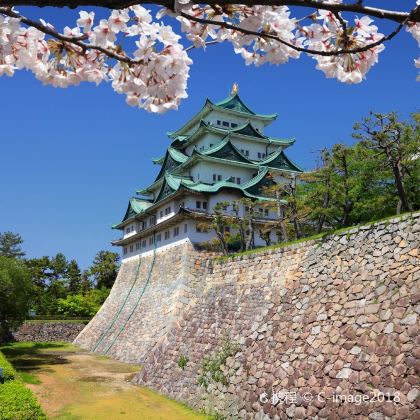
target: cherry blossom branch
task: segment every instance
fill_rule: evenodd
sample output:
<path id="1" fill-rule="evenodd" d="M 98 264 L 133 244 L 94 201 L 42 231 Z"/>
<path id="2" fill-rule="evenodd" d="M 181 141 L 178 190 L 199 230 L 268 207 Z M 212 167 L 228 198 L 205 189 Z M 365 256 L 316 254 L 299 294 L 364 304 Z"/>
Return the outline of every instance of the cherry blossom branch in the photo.
<path id="1" fill-rule="evenodd" d="M 68 43 L 73 44 L 83 49 L 83 51 L 92 50 L 96 50 L 104 54 L 108 57 L 127 64 L 132 65 L 141 63 L 141 60 L 133 60 L 125 55 L 119 54 L 103 47 L 82 42 L 82 40 L 88 39 L 86 35 L 83 35 L 79 37 L 71 37 L 61 34 L 52 28 L 30 19 L 18 13 L 6 8 L 0 7 L 0 13 L 7 16 L 18 19 L 27 26 L 35 28 L 44 33 L 51 36 L 56 39 Z"/>
<path id="2" fill-rule="evenodd" d="M 375 42 L 365 45 L 365 46 L 352 49 L 342 49 L 331 51 L 327 51 L 315 50 L 297 46 L 274 35 L 266 33 L 254 31 L 239 27 L 223 21 L 217 21 L 196 17 L 181 11 L 181 16 L 194 22 L 208 25 L 217 26 L 242 33 L 246 35 L 251 35 L 263 38 L 272 39 L 296 51 L 314 55 L 327 56 L 335 56 L 345 54 L 353 54 L 367 51 L 390 40 L 396 36 L 407 23 L 409 20 L 410 16 L 407 17 L 405 21 L 401 22 L 391 33 Z"/>
<path id="3" fill-rule="evenodd" d="M 413 14 L 412 12 L 383 9 L 375 7 L 365 6 L 362 1 L 357 1 L 353 3 L 328 3 L 315 0 L 229 0 L 208 0 L 203 2 L 202 0 L 191 0 L 195 4 L 206 4 L 210 6 L 222 6 L 235 5 L 239 4 L 249 6 L 296 6 L 304 8 L 311 8 L 331 11 L 332 12 L 349 12 L 356 13 L 378 18 L 391 20 L 400 23 L 406 20 L 411 13 L 410 20 L 414 22 L 420 22 L 420 10 Z M 65 7 L 74 8 L 84 6 L 101 7 L 111 9 L 123 9 L 138 4 L 153 4 L 167 7 L 172 9 L 174 4 L 174 0 L 0 0 L 0 7 L 27 6 L 48 7 Z"/>

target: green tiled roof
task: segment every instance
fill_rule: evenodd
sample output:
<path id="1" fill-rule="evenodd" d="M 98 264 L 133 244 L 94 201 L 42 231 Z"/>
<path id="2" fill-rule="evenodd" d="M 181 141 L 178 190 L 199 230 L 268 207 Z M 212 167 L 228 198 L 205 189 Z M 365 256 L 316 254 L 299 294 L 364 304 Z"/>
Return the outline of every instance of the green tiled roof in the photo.
<path id="1" fill-rule="evenodd" d="M 268 168 L 262 168 L 255 177 L 243 184 L 239 184 L 229 181 L 228 179 L 216 182 L 215 184 L 208 184 L 200 182 L 195 182 L 188 178 L 189 177 L 175 176 L 168 173 L 165 176 L 165 181 L 161 188 L 158 196 L 154 202 L 157 203 L 171 194 L 177 191 L 182 187 L 195 192 L 212 193 L 216 193 L 222 188 L 232 188 L 237 190 L 252 198 L 257 198 L 257 196 L 248 191 L 263 181 L 268 175 Z"/>
<path id="2" fill-rule="evenodd" d="M 252 111 L 241 99 L 237 93 L 219 102 L 213 102 L 207 98 L 204 105 L 201 110 L 182 127 L 180 129 L 167 133 L 168 136 L 174 138 L 181 135 L 190 127 L 210 113 L 213 110 L 232 112 L 252 119 L 257 119 L 265 121 L 265 123 L 275 120 L 277 118 L 277 114 L 259 114 Z"/>
<path id="3" fill-rule="evenodd" d="M 251 163 L 251 161 L 244 156 L 232 143 L 228 137 L 218 143 L 214 146 L 202 152 L 196 152 L 203 155 L 226 160 L 233 161 L 237 161 L 247 163 Z"/>
<path id="4" fill-rule="evenodd" d="M 169 147 L 163 161 L 162 166 L 155 180 L 155 182 L 161 178 L 165 173 L 173 170 L 182 163 L 188 159 L 188 156 L 177 150 L 171 147 Z"/>
<path id="5" fill-rule="evenodd" d="M 132 197 L 129 201 L 127 209 L 122 221 L 116 225 L 112 226 L 114 227 L 123 222 L 134 217 L 138 214 L 144 212 L 145 210 L 153 205 L 153 203 L 147 200 L 138 198 L 136 197 Z"/>
<path id="6" fill-rule="evenodd" d="M 183 149 L 193 142 L 194 138 L 198 135 L 207 131 L 208 131 L 225 136 L 231 135 L 245 136 L 260 139 L 276 145 L 283 145 L 288 146 L 294 143 L 295 139 L 283 139 L 266 136 L 256 130 L 249 121 L 242 125 L 235 128 L 227 129 L 212 125 L 201 119 L 198 125 L 194 132 L 187 136 L 179 136 L 183 138 L 176 137 L 170 146 L 177 149 Z"/>
<path id="7" fill-rule="evenodd" d="M 234 111 L 240 113 L 267 119 L 272 119 L 274 120 L 277 116 L 277 114 L 270 114 L 266 115 L 262 114 L 258 114 L 252 111 L 241 99 L 237 93 L 228 97 L 221 101 L 211 104 L 214 106 L 231 111 Z"/>
<path id="8" fill-rule="evenodd" d="M 303 172 L 303 169 L 301 168 L 291 160 L 287 157 L 283 150 L 280 149 L 271 154 L 265 159 L 259 162 L 259 165 L 266 166 L 273 168 L 289 170 L 299 172 Z"/>

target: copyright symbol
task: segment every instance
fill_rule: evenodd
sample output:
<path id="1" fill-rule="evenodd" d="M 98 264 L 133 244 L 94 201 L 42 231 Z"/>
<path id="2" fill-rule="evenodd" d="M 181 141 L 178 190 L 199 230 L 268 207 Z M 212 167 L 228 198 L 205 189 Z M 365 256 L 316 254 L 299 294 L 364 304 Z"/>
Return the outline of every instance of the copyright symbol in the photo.
<path id="1" fill-rule="evenodd" d="M 302 397 L 303 401 L 307 402 L 311 402 L 313 398 L 312 394 L 308 392 L 304 394 L 303 395 Z"/>

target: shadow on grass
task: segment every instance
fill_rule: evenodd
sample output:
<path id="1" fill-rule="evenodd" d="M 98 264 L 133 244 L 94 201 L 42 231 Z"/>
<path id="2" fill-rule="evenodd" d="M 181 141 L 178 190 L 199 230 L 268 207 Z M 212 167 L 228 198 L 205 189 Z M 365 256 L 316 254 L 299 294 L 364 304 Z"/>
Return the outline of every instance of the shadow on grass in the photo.
<path id="1" fill-rule="evenodd" d="M 60 354 L 59 350 L 66 351 L 66 347 L 71 347 L 64 343 L 27 343 L 13 342 L 0 346 L 1 351 L 12 364 L 18 372 L 27 372 L 36 371 L 43 368 L 45 370 L 45 365 L 56 365 L 70 363 L 67 359 Z"/>

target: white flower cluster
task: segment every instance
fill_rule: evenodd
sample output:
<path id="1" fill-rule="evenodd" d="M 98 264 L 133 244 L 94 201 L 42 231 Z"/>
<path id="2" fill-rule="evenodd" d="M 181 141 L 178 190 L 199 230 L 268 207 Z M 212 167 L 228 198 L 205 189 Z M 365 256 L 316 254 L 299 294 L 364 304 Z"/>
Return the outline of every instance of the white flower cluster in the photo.
<path id="1" fill-rule="evenodd" d="M 262 37 L 255 34 L 245 34 L 237 30 L 217 25 L 210 25 L 192 21 L 184 17 L 178 17 L 182 24 L 181 30 L 186 33 L 186 37 L 193 42 L 196 47 L 205 46 L 207 41 L 215 41 L 219 42 L 228 41 L 232 43 L 236 53 L 241 55 L 247 64 L 261 65 L 265 63 L 280 64 L 286 63 L 291 58 L 298 58 L 300 53 L 286 44 L 298 45 L 293 32 L 296 28 L 296 20 L 290 18 L 290 10 L 284 6 L 255 6 L 251 7 L 238 5 L 228 6 L 221 10 L 207 6 L 191 6 L 186 2 L 182 10 L 187 14 L 196 18 L 210 20 L 236 26 L 249 32 L 261 33 L 282 39 L 286 43 L 280 43 L 275 39 L 268 37 Z"/>
<path id="2" fill-rule="evenodd" d="M 316 18 L 321 23 L 314 23 L 308 26 L 303 27 L 300 31 L 303 36 L 302 42 L 311 50 L 330 52 L 338 49 L 347 50 L 352 50 L 364 47 L 377 41 L 383 38 L 383 34 L 378 33 L 378 28 L 370 23 L 374 22 L 369 17 L 365 16 L 360 19 L 356 18 L 353 26 L 349 26 L 349 22 L 345 21 L 345 26 L 343 29 L 343 23 L 331 11 L 319 10 Z M 378 54 L 386 48 L 381 44 L 364 51 L 355 53 L 345 53 L 338 55 L 327 56 L 319 55 L 312 55 L 317 62 L 316 68 L 323 71 L 327 78 L 336 78 L 345 83 L 359 83 L 365 78 L 366 74 L 370 69 L 378 60 Z"/>
<path id="3" fill-rule="evenodd" d="M 126 95 L 127 104 L 140 107 L 152 112 L 161 112 L 177 108 L 182 98 L 187 97 L 186 89 L 191 60 L 172 27 L 153 21 L 151 13 L 139 4 L 123 10 L 113 10 L 108 19 L 102 19 L 95 25 L 93 12 L 81 12 L 74 28 L 65 27 L 62 36 L 57 37 L 55 28 L 41 20 L 43 28 L 50 36 L 30 25 L 23 25 L 19 18 L 0 15 L 0 75 L 12 76 L 16 69 L 29 69 L 43 83 L 59 87 L 65 87 L 83 82 L 92 82 L 98 84 L 103 81 L 111 81 L 114 91 Z M 364 48 L 382 39 L 382 35 L 369 17 L 355 18 L 351 25 L 338 14 L 320 9 L 310 17 L 313 23 L 302 27 L 299 20 L 290 17 L 290 10 L 285 6 L 250 6 L 240 5 L 210 6 L 193 4 L 191 0 L 175 0 L 174 11 L 163 8 L 157 14 L 158 21 L 165 14 L 178 18 L 186 38 L 197 47 L 206 47 L 207 43 L 231 42 L 235 52 L 243 57 L 246 64 L 261 65 L 265 63 L 280 64 L 286 63 L 290 58 L 298 58 L 301 51 L 319 51 L 324 55 L 312 54 L 317 63 L 316 67 L 327 75 L 346 83 L 360 83 L 378 59 L 378 55 L 385 47 L 381 44 L 360 51 L 331 55 L 338 50 L 351 51 Z M 420 24 L 409 23 L 406 28 L 420 44 Z M 135 48 L 124 48 L 129 38 L 134 40 Z M 318 0 L 324 3 L 341 3 L 341 0 Z M 420 68 L 420 58 L 414 61 L 416 66 Z M 127 50 L 134 51 L 129 56 Z"/>
<path id="4" fill-rule="evenodd" d="M 417 24 L 409 24 L 407 27 L 407 31 L 411 33 L 411 34 L 417 42 L 420 48 L 420 23 L 415 23 Z M 420 69 L 420 56 L 419 58 L 414 60 L 415 64 L 415 67 Z M 416 79 L 418 81 L 420 81 L 420 72 Z M 420 3 L 418 0 L 417 4 L 419 5 Z"/>
<path id="5" fill-rule="evenodd" d="M 108 19 L 103 19 L 94 27 L 94 13 L 81 12 L 75 28 L 66 27 L 62 35 L 82 41 L 86 45 L 104 48 L 115 55 L 114 59 L 100 50 L 83 47 L 74 43 L 51 38 L 47 39 L 44 33 L 33 27 L 23 28 L 19 19 L 0 16 L 0 76 L 4 74 L 12 76 L 15 70 L 24 68 L 33 72 L 36 77 L 44 83 L 59 87 L 65 87 L 86 81 L 98 84 L 102 81 L 110 80 L 115 91 L 125 94 L 130 105 L 138 106 L 152 112 L 163 112 L 169 109 L 176 109 L 182 98 L 188 97 L 186 91 L 189 67 L 193 63 L 179 42 L 180 37 L 173 32 L 172 28 L 161 23 L 153 23 L 149 11 L 140 6 L 133 6 L 128 9 L 113 11 Z M 117 43 L 119 35 L 136 38 L 136 48 L 132 56 L 128 57 Z M 116 60 L 115 57 L 125 57 L 132 61 Z M 43 22 L 44 27 L 56 31 L 53 27 Z"/>

